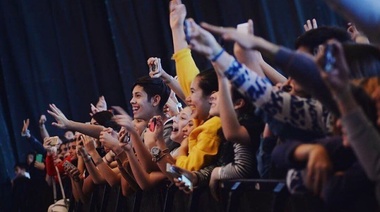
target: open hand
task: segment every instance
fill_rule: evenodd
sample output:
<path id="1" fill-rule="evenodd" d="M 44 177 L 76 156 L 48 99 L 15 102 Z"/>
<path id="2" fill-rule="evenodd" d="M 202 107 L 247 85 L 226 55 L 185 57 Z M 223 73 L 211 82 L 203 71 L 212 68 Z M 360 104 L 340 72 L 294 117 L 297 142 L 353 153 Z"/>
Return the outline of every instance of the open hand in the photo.
<path id="1" fill-rule="evenodd" d="M 201 27 L 197 24 L 195 22 L 193 19 L 187 19 L 187 24 L 189 29 L 185 30 L 188 32 L 188 36 L 190 37 L 190 45 L 191 49 L 196 51 L 199 53 L 204 55 L 210 59 L 212 58 L 219 53 L 222 49 L 222 48 L 218 43 L 215 38 L 212 34 Z"/>
<path id="2" fill-rule="evenodd" d="M 113 106 L 112 108 L 118 113 L 121 115 L 114 115 L 112 119 L 119 125 L 122 127 L 123 127 L 129 132 L 133 130 L 135 130 L 134 127 L 134 125 L 132 119 L 121 107 L 117 106 Z"/>
<path id="3" fill-rule="evenodd" d="M 244 32 L 238 32 L 236 28 L 230 27 L 224 28 L 226 27 L 220 27 L 205 23 L 201 23 L 201 25 L 204 29 L 222 36 L 225 40 L 235 41 L 237 43 L 244 49 L 253 49 L 256 47 L 258 38 L 252 34 L 242 33 Z"/>
<path id="4" fill-rule="evenodd" d="M 70 122 L 58 107 L 55 106 L 55 104 L 49 104 L 50 110 L 47 111 L 49 114 L 53 116 L 56 121 L 57 122 L 53 122 L 52 125 L 62 129 L 68 129 Z"/>
<path id="5" fill-rule="evenodd" d="M 305 32 L 306 32 L 313 29 L 317 29 L 318 27 L 317 22 L 315 18 L 313 18 L 312 21 L 308 20 L 307 21 L 304 25 L 304 28 Z"/>

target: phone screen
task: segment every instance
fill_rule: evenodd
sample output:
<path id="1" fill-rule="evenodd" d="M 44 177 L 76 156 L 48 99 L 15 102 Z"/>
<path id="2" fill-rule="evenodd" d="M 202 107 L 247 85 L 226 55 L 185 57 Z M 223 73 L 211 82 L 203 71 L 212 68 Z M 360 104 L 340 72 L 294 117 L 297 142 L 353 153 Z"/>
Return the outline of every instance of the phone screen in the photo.
<path id="1" fill-rule="evenodd" d="M 42 154 L 37 154 L 36 157 L 36 161 L 41 163 L 43 158 Z"/>
<path id="2" fill-rule="evenodd" d="M 328 44 L 328 45 L 325 46 L 325 50 L 324 59 L 325 64 L 323 70 L 327 72 L 331 72 L 333 69 L 335 65 L 335 57 L 333 55 L 333 46 Z"/>
<path id="3" fill-rule="evenodd" d="M 189 187 L 190 191 L 191 190 L 193 189 L 193 185 L 191 181 L 184 175 L 181 175 L 181 178 L 180 178 L 182 182 L 184 182 L 187 187 Z"/>
<path id="4" fill-rule="evenodd" d="M 154 131 L 156 124 L 156 120 L 157 122 L 156 118 L 153 118 L 151 122 L 149 124 L 149 129 L 152 133 Z"/>

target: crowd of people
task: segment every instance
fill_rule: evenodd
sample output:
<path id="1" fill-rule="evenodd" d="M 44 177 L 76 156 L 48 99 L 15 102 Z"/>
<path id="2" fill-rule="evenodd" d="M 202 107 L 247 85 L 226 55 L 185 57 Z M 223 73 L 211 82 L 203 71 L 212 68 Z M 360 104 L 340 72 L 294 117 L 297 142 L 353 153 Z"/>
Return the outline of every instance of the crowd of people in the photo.
<path id="1" fill-rule="evenodd" d="M 363 11 L 373 14 L 372 8 L 355 7 L 353 2 L 341 0 L 327 1 L 335 8 L 340 8 L 343 15 L 355 22 L 346 29 L 327 26 L 319 27 L 315 18 L 304 25 L 305 32 L 296 39 L 295 51 L 272 43 L 254 34 L 252 20 L 248 20 L 244 28 L 226 28 L 186 19 L 186 6 L 179 0 L 171 0 L 170 5 L 170 24 L 173 41 L 176 76 L 171 76 L 161 67 L 161 58 L 153 57 L 148 59 L 149 76 L 140 77 L 132 87 L 131 115 L 118 106 L 108 107 L 102 95 L 96 105 L 91 105 L 91 119 L 87 124 L 68 119 L 56 105 L 50 104 L 48 112 L 55 121 L 52 125 L 67 131 L 64 136 L 50 136 L 45 127 L 46 117 L 42 115 L 38 124 L 43 142 L 38 141 L 28 129 L 30 120 L 25 120 L 21 133 L 31 145 L 34 151 L 27 156 L 26 163 L 16 163 L 15 168 L 16 176 L 13 181 L 13 205 L 15 211 L 45 211 L 55 201 L 63 198 L 63 193 L 70 199 L 70 210 L 82 210 L 84 205 L 89 202 L 97 185 L 120 186 L 121 192 L 126 198 L 137 191 L 146 191 L 162 186 L 175 186 L 188 195 L 201 188 L 207 187 L 215 201 L 222 201 L 220 183 L 227 180 L 246 179 L 285 179 L 290 195 L 302 194 L 314 199 L 315 207 L 327 211 L 378 211 L 380 200 L 379 168 L 380 142 L 380 56 L 378 29 L 379 15 L 374 15 L 371 21 L 360 16 Z M 200 72 L 193 59 L 192 50 L 211 60 L 212 68 Z M 226 52 L 213 35 L 220 35 L 224 40 L 234 42 L 233 54 Z M 268 64 L 266 60 L 280 69 L 281 73 Z M 374 8 L 380 8 L 378 4 L 373 3 Z M 62 185 L 64 192 L 59 191 Z"/>

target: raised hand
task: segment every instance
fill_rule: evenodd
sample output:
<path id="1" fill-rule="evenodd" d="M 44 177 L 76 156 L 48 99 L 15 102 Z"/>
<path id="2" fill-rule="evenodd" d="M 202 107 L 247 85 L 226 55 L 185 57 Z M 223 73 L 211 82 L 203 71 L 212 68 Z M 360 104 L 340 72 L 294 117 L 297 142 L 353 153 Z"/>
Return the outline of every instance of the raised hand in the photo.
<path id="1" fill-rule="evenodd" d="M 357 43 L 369 44 L 370 43 L 367 37 L 363 34 L 356 28 L 355 24 L 354 24 L 350 22 L 348 25 L 347 31 L 350 35 L 352 40 L 356 42 Z"/>
<path id="2" fill-rule="evenodd" d="M 46 116 L 45 115 L 41 115 L 39 120 L 39 124 L 40 126 L 44 125 L 47 120 Z"/>
<path id="3" fill-rule="evenodd" d="M 149 67 L 149 76 L 152 78 L 159 78 L 163 75 L 161 74 L 165 71 L 162 69 L 161 60 L 162 59 L 155 57 L 150 57 L 147 61 L 147 63 Z"/>
<path id="4" fill-rule="evenodd" d="M 107 109 L 107 104 L 104 96 L 100 96 L 98 101 L 96 105 L 96 108 L 101 111 L 106 111 Z"/>
<path id="5" fill-rule="evenodd" d="M 163 136 L 163 122 L 161 116 L 154 116 L 149 122 L 148 126 L 150 126 L 151 125 L 154 118 L 156 119 L 156 123 L 154 128 L 152 132 L 149 128 L 145 133 L 144 136 L 144 140 L 147 145 L 152 145 L 153 147 L 155 143 L 160 141 L 162 142 L 164 141 Z M 159 143 L 161 144 L 157 146 L 161 146 L 162 143 Z"/>
<path id="6" fill-rule="evenodd" d="M 28 130 L 29 124 L 29 119 L 25 119 L 27 120 L 23 120 L 23 125 L 21 133 L 22 136 L 25 136 L 29 138 L 31 135 L 30 136 L 30 131 Z"/>
<path id="7" fill-rule="evenodd" d="M 183 27 L 183 24 L 186 17 L 186 8 L 184 4 L 182 4 L 181 0 L 172 0 L 169 5 L 170 15 L 170 26 L 172 29 L 175 28 Z"/>
<path id="8" fill-rule="evenodd" d="M 170 117 L 172 117 L 178 114 L 179 112 L 179 108 L 178 104 L 179 104 L 178 100 L 173 91 L 172 89 L 171 92 L 171 93 L 167 102 L 165 105 L 164 110 L 166 106 L 165 114 L 166 114 Z"/>
<path id="9" fill-rule="evenodd" d="M 190 48 L 204 55 L 210 59 L 212 58 L 219 53 L 222 49 L 222 48 L 211 33 L 202 28 L 197 24 L 195 23 L 193 19 L 187 19 L 187 27 L 189 27 L 189 29 L 187 29 L 190 39 Z"/>
<path id="10" fill-rule="evenodd" d="M 331 45 L 333 57 L 335 58 L 335 62 L 331 71 L 327 72 L 323 69 L 325 62 L 324 53 L 325 49 L 322 50 L 323 54 L 319 54 L 316 59 L 318 64 L 320 67 L 320 72 L 322 77 L 334 96 L 339 97 L 347 93 L 344 92 L 350 92 L 349 87 L 349 69 L 345 58 L 343 49 L 341 45 L 338 41 L 332 40 L 326 45 Z"/>
<path id="11" fill-rule="evenodd" d="M 79 146 L 78 149 L 78 155 L 79 155 L 83 158 L 85 158 L 88 154 L 86 150 L 83 146 Z"/>
<path id="12" fill-rule="evenodd" d="M 106 147 L 113 150 L 119 146 L 119 141 L 118 134 L 111 128 L 106 128 L 100 133 L 99 140 L 105 147 Z"/>
<path id="13" fill-rule="evenodd" d="M 53 116 L 56 121 L 57 122 L 53 122 L 52 125 L 62 129 L 68 129 L 70 122 L 58 107 L 55 106 L 55 104 L 49 104 L 50 110 L 47 111 L 49 114 Z"/>
<path id="14" fill-rule="evenodd" d="M 113 120 L 119 125 L 125 128 L 128 132 L 134 130 L 134 125 L 132 119 L 121 107 L 117 106 L 113 106 L 112 108 L 118 113 L 121 115 L 115 115 L 113 116 Z"/>
<path id="15" fill-rule="evenodd" d="M 315 18 L 313 18 L 312 21 L 308 20 L 307 21 L 305 25 L 304 23 L 304 30 L 307 31 L 314 29 L 317 29 L 318 27 L 317 22 Z"/>
<path id="16" fill-rule="evenodd" d="M 227 28 L 215 26 L 210 24 L 205 23 L 201 23 L 201 26 L 205 29 L 211 32 L 221 35 L 225 40 L 229 40 L 234 41 L 240 45 L 243 49 L 252 49 L 256 47 L 257 39 L 259 39 L 251 34 L 250 34 L 239 32 L 234 28 L 230 27 Z"/>
<path id="17" fill-rule="evenodd" d="M 90 104 L 91 110 L 90 116 L 92 116 L 97 113 L 102 111 L 106 111 L 107 109 L 107 104 L 105 100 L 105 97 L 104 96 L 100 96 L 98 101 L 95 107 L 92 103 Z"/>
<path id="18" fill-rule="evenodd" d="M 85 137 L 85 138 L 83 142 L 84 143 L 84 147 L 87 152 L 92 152 L 96 151 L 96 145 L 94 139 L 90 138 L 92 137 L 86 136 Z M 80 152 L 80 149 L 79 150 Z"/>

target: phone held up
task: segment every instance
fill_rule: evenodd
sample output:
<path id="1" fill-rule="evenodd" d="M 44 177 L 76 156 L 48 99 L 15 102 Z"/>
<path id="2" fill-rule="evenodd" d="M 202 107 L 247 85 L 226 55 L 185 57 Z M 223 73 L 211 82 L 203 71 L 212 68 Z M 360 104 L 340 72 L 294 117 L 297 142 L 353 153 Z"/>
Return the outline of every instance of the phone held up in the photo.
<path id="1" fill-rule="evenodd" d="M 187 20 L 184 21 L 184 26 L 185 38 L 188 44 L 190 43 L 191 35 L 190 24 L 191 23 Z"/>
<path id="2" fill-rule="evenodd" d="M 157 122 L 157 118 L 154 117 L 150 122 L 149 125 L 149 129 L 152 133 L 154 130 Z"/>
<path id="3" fill-rule="evenodd" d="M 37 154 L 36 157 L 35 161 L 38 162 L 40 162 L 41 163 L 43 159 L 43 155 L 41 154 Z"/>
<path id="4" fill-rule="evenodd" d="M 332 71 L 334 68 L 336 60 L 333 54 L 333 45 L 329 44 L 325 45 L 324 63 L 324 65 L 323 70 L 328 73 Z"/>

